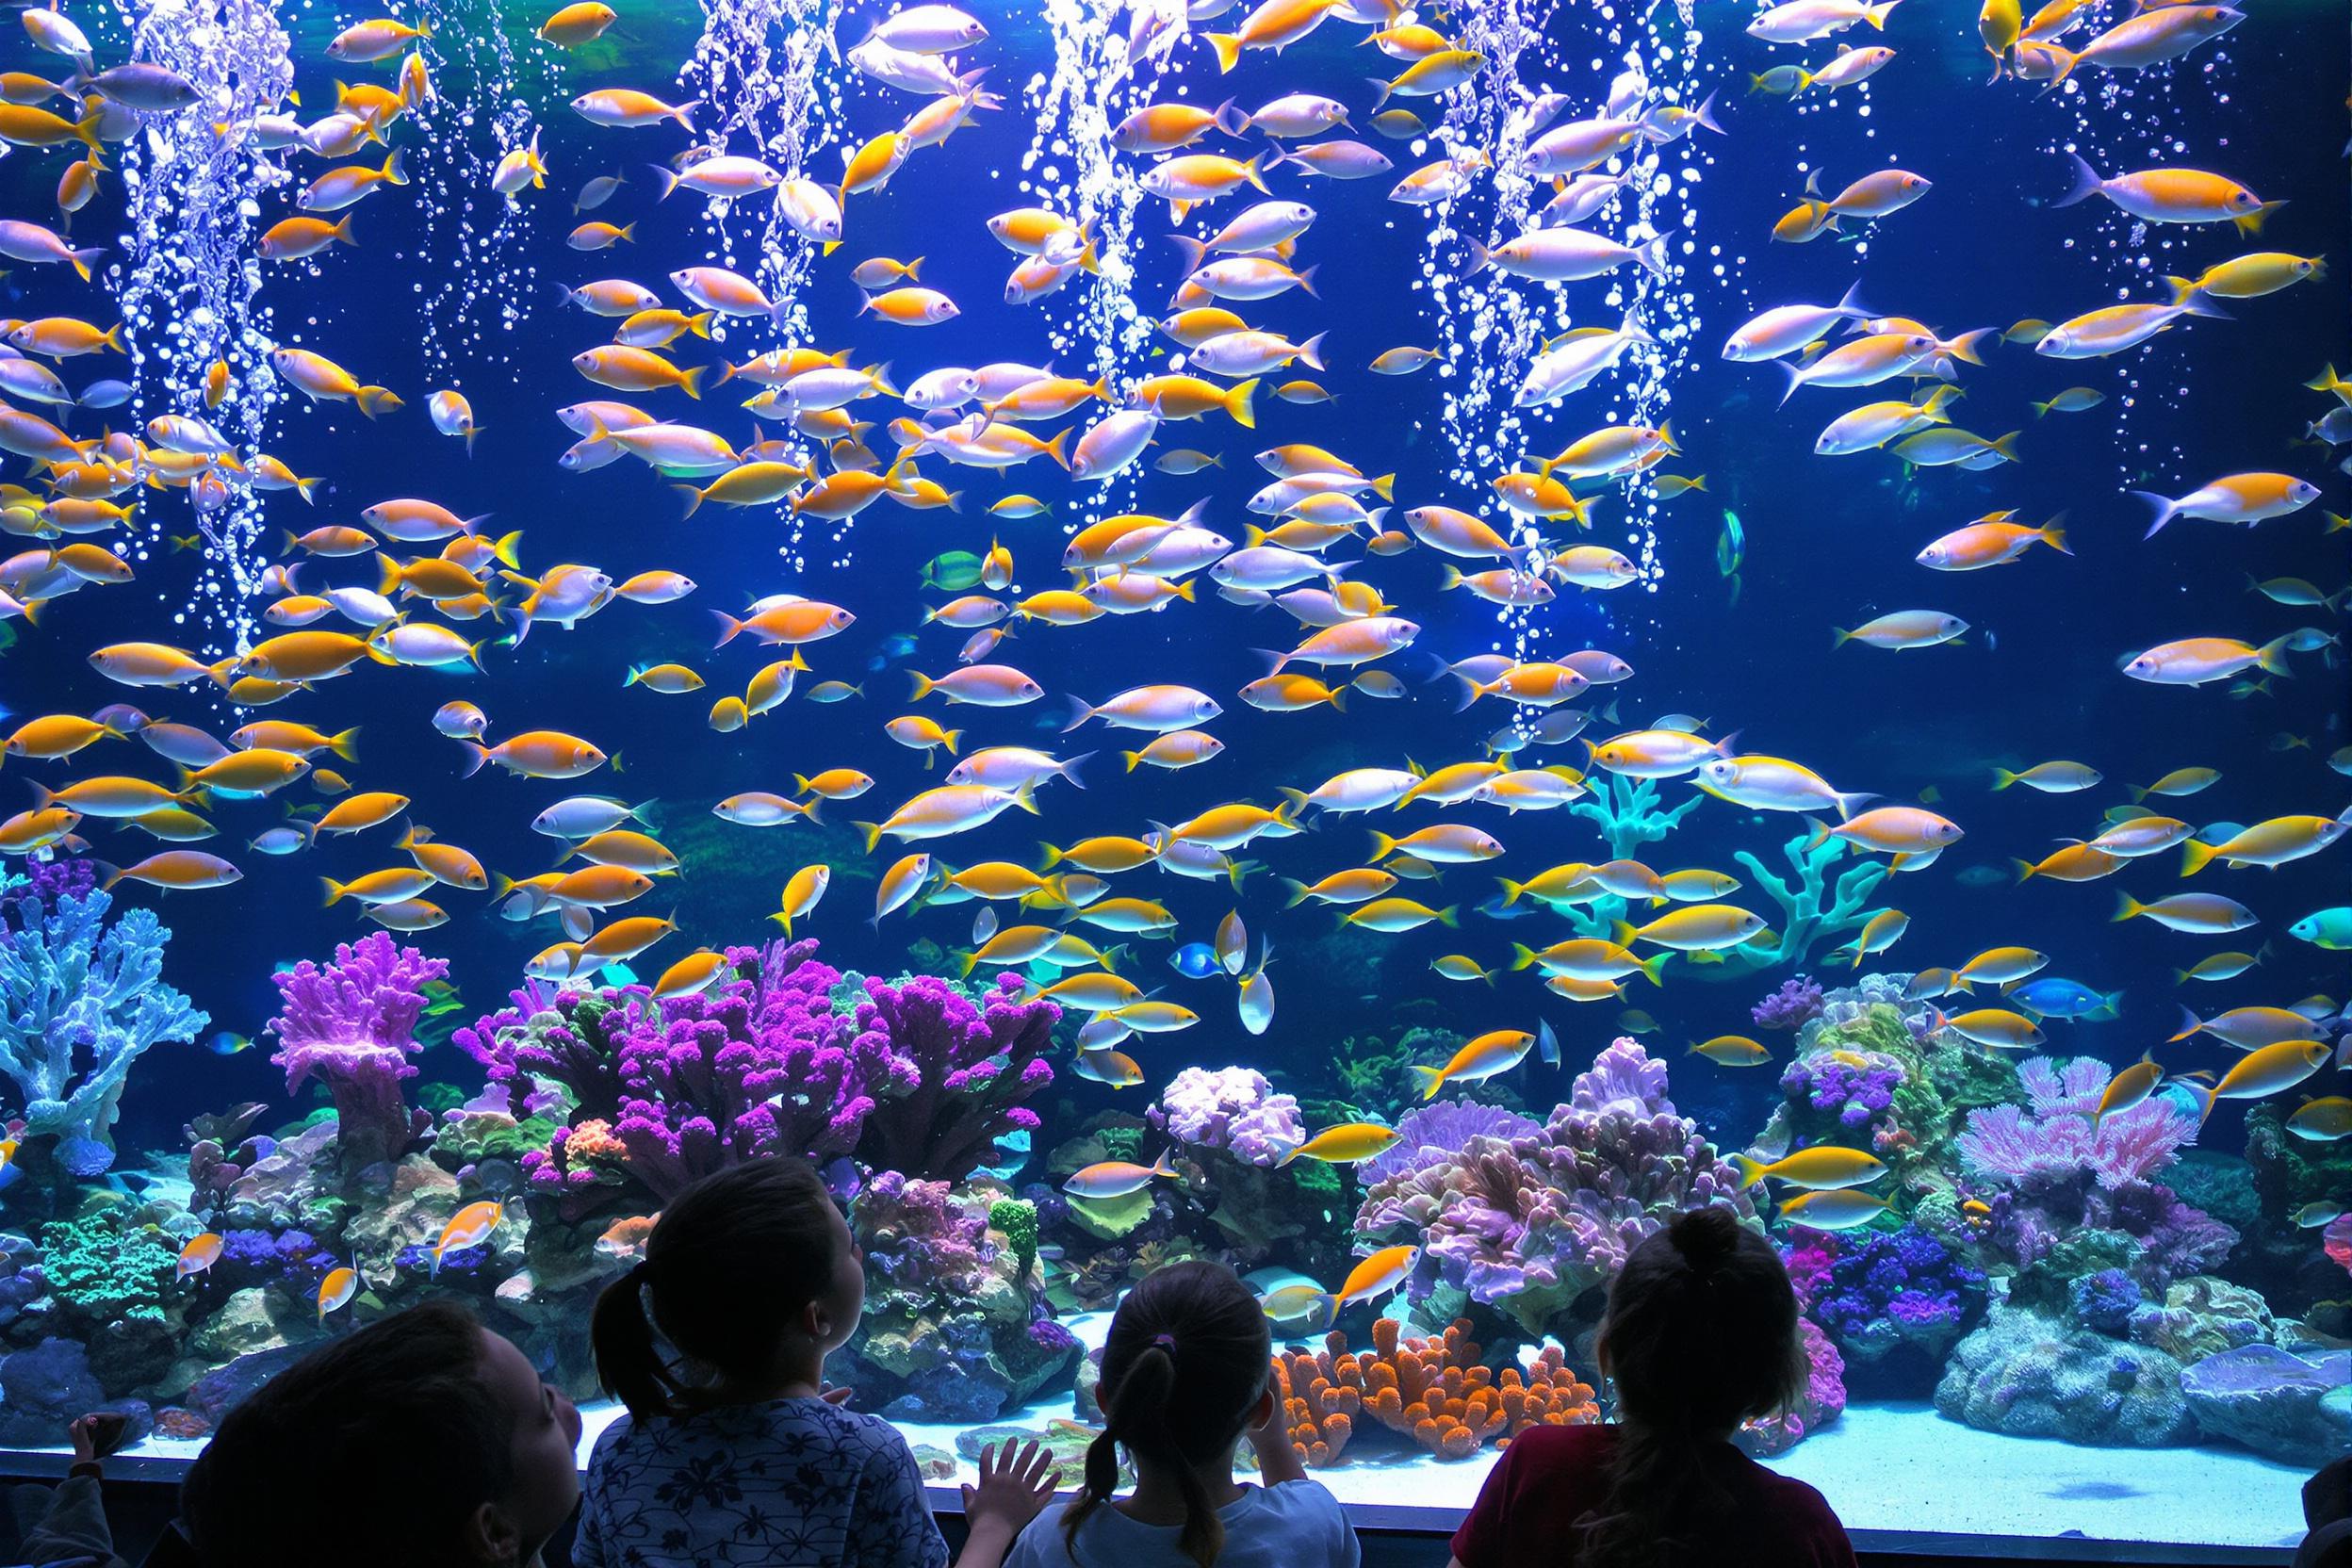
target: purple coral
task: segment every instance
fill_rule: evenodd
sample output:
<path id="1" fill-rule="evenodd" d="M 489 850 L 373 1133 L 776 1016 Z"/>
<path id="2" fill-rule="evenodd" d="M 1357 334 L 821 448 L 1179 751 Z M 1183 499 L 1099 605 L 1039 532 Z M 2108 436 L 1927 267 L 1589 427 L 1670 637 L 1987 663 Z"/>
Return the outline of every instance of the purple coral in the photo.
<path id="1" fill-rule="evenodd" d="M 987 1239 L 988 1224 L 985 1215 L 956 1204 L 949 1182 L 912 1179 L 893 1169 L 877 1173 L 856 1200 L 853 1220 L 870 1279 L 914 1292 L 972 1295 L 987 1284 L 996 1248 Z"/>
<path id="2" fill-rule="evenodd" d="M 1910 1223 L 1890 1231 L 1870 1230 L 1834 1234 L 1801 1233 L 1803 1244 L 1788 1254 L 1788 1266 L 1812 1315 L 1848 1354 L 1873 1361 L 1904 1343 L 1919 1344 L 1940 1355 L 1984 1298 L 1985 1275 L 1961 1259 L 1942 1239 Z"/>
<path id="3" fill-rule="evenodd" d="M 1845 1407 L 1844 1361 L 1838 1350 L 1812 1321 L 1801 1318 L 1798 1325 L 1807 1364 L 1807 1375 L 1804 1388 L 1790 1409 L 1749 1422 L 1734 1437 L 1734 1442 L 1748 1454 L 1765 1457 L 1784 1452 L 1811 1433 L 1836 1421 Z"/>
<path id="4" fill-rule="evenodd" d="M 1900 1062 L 1883 1054 L 1835 1052 L 1804 1056 L 1791 1063 L 1781 1079 L 1782 1091 L 1792 1099 L 1803 1098 L 1814 1110 L 1835 1117 L 1846 1129 L 1858 1130 L 1871 1126 L 1890 1111 L 1895 1091 L 1905 1082 L 1906 1072 Z"/>
<path id="5" fill-rule="evenodd" d="M 984 1162 L 994 1140 L 1015 1130 L 1036 1131 L 1040 1119 L 1021 1102 L 1053 1082 L 1054 1070 L 1046 1058 L 1060 1008 L 1043 999 L 1021 1000 L 1022 980 L 1006 973 L 975 1001 L 938 976 L 913 976 L 899 984 L 865 980 L 866 999 L 857 1006 L 857 1052 L 876 1103 L 867 1119 L 859 1156 L 877 1168 L 959 1180 Z"/>
<path id="6" fill-rule="evenodd" d="M 1463 1099 L 1440 1099 L 1413 1108 L 1396 1120 L 1397 1141 L 1387 1150 L 1356 1167 L 1357 1179 L 1366 1185 L 1390 1178 L 1405 1175 L 1454 1159 L 1473 1136 L 1488 1136 L 1505 1140 L 1541 1134 L 1542 1124 L 1518 1113 Z"/>
<path id="7" fill-rule="evenodd" d="M 1514 1315 L 1533 1332 L 1587 1289 L 1612 1277 L 1631 1249 L 1677 1212 L 1718 1201 L 1749 1217 L 1753 1206 L 1694 1122 L 1678 1115 L 1665 1095 L 1666 1069 L 1628 1037 L 1607 1047 L 1542 1129 L 1509 1137 L 1473 1134 L 1452 1155 L 1392 1175 L 1370 1185 L 1354 1225 L 1361 1238 L 1413 1235 L 1424 1247 L 1423 1270 L 1408 1288 L 1415 1298 L 1425 1298 L 1438 1280 Z"/>
<path id="8" fill-rule="evenodd" d="M 1786 981 L 1775 990 L 1752 1007 L 1750 1015 L 1756 1027 L 1769 1031 L 1795 1031 L 1822 1013 L 1824 993 L 1820 984 L 1807 976 L 1800 975 Z"/>
<path id="9" fill-rule="evenodd" d="M 1146 1114 L 1151 1124 L 1179 1142 L 1201 1148 L 1224 1150 L 1245 1163 L 1263 1168 L 1276 1166 L 1288 1152 L 1303 1143 L 1306 1137 L 1296 1097 L 1273 1092 L 1271 1083 L 1261 1073 L 1248 1068 L 1233 1067 L 1221 1070 L 1188 1068 L 1176 1073 Z"/>
<path id="10" fill-rule="evenodd" d="M 333 964 L 322 967 L 306 959 L 271 976 L 282 999 L 282 1012 L 268 1023 L 281 1044 L 271 1061 L 286 1070 L 288 1093 L 315 1075 L 326 1085 L 336 1110 L 338 1160 L 347 1172 L 390 1159 L 423 1127 L 402 1101 L 399 1082 L 417 1072 L 406 1058 L 419 1048 L 413 1032 L 424 1007 L 423 987 L 446 975 L 449 963 L 398 944 L 381 930 L 350 944 L 338 944 Z"/>

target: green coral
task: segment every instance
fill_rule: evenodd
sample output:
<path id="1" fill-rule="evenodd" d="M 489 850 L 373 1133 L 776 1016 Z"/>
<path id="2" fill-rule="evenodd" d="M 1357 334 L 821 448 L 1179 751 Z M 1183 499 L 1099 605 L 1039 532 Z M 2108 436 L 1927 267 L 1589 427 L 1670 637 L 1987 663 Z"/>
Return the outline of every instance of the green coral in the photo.
<path id="1" fill-rule="evenodd" d="M 437 1081 L 425 1084 L 418 1088 L 416 1095 L 416 1101 L 418 1106 L 437 1117 L 461 1107 L 469 1098 L 466 1091 L 452 1084 Z"/>
<path id="2" fill-rule="evenodd" d="M 1303 1192 L 1331 1198 L 1337 1197 L 1344 1188 L 1337 1168 L 1326 1162 L 1315 1160 L 1300 1160 L 1288 1168 L 1298 1188 Z"/>
<path id="3" fill-rule="evenodd" d="M 1005 1199 L 990 1204 L 988 1218 L 989 1228 L 1003 1234 L 1015 1258 L 1021 1277 L 1026 1278 L 1036 1264 L 1038 1247 L 1038 1225 L 1036 1205 L 1028 1200 Z"/>
<path id="4" fill-rule="evenodd" d="M 451 1170 L 491 1158 L 517 1162 L 529 1152 L 547 1149 L 561 1128 L 558 1122 L 535 1115 L 518 1120 L 504 1113 L 480 1112 L 441 1122 L 432 1149 L 437 1162 Z"/>
<path id="5" fill-rule="evenodd" d="M 1117 1240 L 1130 1233 L 1147 1221 L 1154 1211 L 1153 1194 L 1147 1187 L 1117 1198 L 1094 1199 L 1073 1196 L 1069 1199 L 1070 1217 L 1084 1230 L 1102 1240 Z"/>
<path id="6" fill-rule="evenodd" d="M 176 1253 L 152 1227 L 126 1228 L 119 1212 L 108 1210 L 74 1220 L 54 1222 L 41 1228 L 41 1273 L 48 1293 L 59 1305 L 102 1323 L 120 1319 L 161 1321 L 166 1293 L 176 1275 Z"/>

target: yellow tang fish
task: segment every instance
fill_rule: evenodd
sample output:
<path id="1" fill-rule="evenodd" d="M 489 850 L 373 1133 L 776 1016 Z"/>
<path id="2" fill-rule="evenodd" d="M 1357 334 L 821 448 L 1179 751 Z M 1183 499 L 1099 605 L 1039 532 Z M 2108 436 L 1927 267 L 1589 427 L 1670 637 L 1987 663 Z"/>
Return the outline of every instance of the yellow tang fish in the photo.
<path id="1" fill-rule="evenodd" d="M 1836 1145 L 1819 1145 L 1794 1152 L 1770 1165 L 1736 1152 L 1727 1157 L 1740 1177 L 1740 1186 L 1742 1191 L 1769 1179 L 1818 1192 L 1868 1185 L 1887 1172 L 1886 1165 L 1866 1152 Z"/>
<path id="2" fill-rule="evenodd" d="M 1442 1069 L 1414 1064 L 1411 1070 L 1420 1081 L 1424 1102 L 1433 1099 L 1447 1082 L 1472 1082 L 1493 1077 L 1515 1068 L 1533 1046 L 1536 1038 L 1530 1032 L 1495 1029 L 1467 1041 Z"/>
<path id="3" fill-rule="evenodd" d="M 1400 1135 L 1395 1129 L 1375 1123 L 1344 1123 L 1323 1130 L 1297 1147 L 1285 1152 L 1277 1163 L 1279 1168 L 1299 1158 L 1308 1158 L 1334 1164 L 1353 1164 L 1371 1159 L 1395 1145 Z"/>

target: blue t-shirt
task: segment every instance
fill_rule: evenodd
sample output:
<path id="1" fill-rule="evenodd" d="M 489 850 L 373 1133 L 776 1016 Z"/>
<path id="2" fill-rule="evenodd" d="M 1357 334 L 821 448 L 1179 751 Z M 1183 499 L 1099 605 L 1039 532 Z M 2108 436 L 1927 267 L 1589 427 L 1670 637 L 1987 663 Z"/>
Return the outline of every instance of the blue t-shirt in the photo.
<path id="1" fill-rule="evenodd" d="M 1242 1497 L 1219 1510 L 1226 1536 L 1215 1568 L 1357 1568 L 1361 1559 L 1357 1539 L 1341 1505 L 1324 1486 L 1311 1479 L 1295 1479 L 1267 1488 L 1250 1487 Z M 1179 1545 L 1180 1527 L 1139 1524 L 1105 1502 L 1090 1513 L 1069 1546 L 1060 1522 L 1068 1501 L 1056 1501 L 1025 1528 L 1005 1560 L 1004 1568 L 1071 1568 L 1073 1558 L 1077 1568 L 1198 1568 Z"/>
<path id="2" fill-rule="evenodd" d="M 926 1505 L 914 1457 L 904 1438 L 889 1423 L 808 1396 L 714 1409 L 679 1420 L 639 1425 L 624 1414 L 599 1437 L 591 1458 L 572 1559 L 582 1568 L 946 1568 L 949 1552 Z"/>

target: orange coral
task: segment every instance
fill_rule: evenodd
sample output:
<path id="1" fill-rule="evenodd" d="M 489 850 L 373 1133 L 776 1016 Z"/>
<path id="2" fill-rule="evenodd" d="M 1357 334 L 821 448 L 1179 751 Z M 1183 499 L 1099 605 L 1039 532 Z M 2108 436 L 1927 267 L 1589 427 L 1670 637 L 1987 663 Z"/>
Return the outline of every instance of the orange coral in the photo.
<path id="1" fill-rule="evenodd" d="M 1400 1339 L 1399 1324 L 1386 1317 L 1374 1323 L 1374 1350 L 1361 1355 L 1348 1351 L 1346 1335 L 1333 1331 L 1319 1353 L 1293 1346 L 1276 1355 L 1273 1367 L 1292 1439 L 1311 1467 L 1336 1463 L 1362 1413 L 1445 1459 L 1467 1459 L 1491 1441 L 1501 1445 L 1530 1426 L 1585 1424 L 1599 1419 L 1592 1389 L 1566 1368 L 1560 1348 L 1547 1345 L 1526 1372 L 1508 1366 L 1498 1375 L 1479 1362 L 1481 1348 L 1468 1337 L 1470 1323 L 1459 1319 L 1439 1337 Z"/>
<path id="2" fill-rule="evenodd" d="M 564 1141 L 564 1152 L 567 1162 L 577 1165 L 592 1159 L 625 1160 L 626 1148 L 615 1135 L 609 1121 L 592 1119 L 580 1121 L 568 1129 Z"/>

